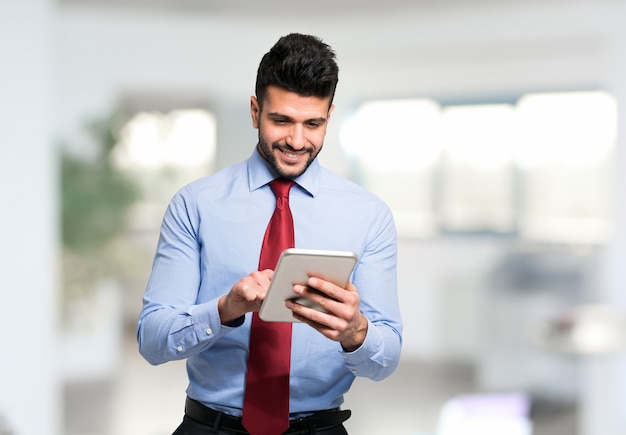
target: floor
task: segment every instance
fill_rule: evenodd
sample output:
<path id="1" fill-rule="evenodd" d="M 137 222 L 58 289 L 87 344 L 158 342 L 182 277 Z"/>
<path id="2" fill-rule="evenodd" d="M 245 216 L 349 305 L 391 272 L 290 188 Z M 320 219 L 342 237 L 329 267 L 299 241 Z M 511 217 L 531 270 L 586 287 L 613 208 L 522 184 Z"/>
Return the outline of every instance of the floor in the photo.
<path id="1" fill-rule="evenodd" d="M 155 367 L 148 364 L 137 354 L 134 342 L 129 339 L 124 352 L 124 360 L 115 379 L 73 383 L 66 388 L 66 435 L 170 435 L 182 418 L 186 381 L 184 362 L 173 362 Z M 441 407 L 452 397 L 474 391 L 472 368 L 462 365 L 438 365 L 412 361 L 402 361 L 397 371 L 389 378 L 380 383 L 358 378 L 346 398 L 345 408 L 352 409 L 353 417 L 345 424 L 351 434 L 360 435 L 435 435 Z M 533 435 L 576 435 L 576 409 L 549 404 L 532 407 Z"/>

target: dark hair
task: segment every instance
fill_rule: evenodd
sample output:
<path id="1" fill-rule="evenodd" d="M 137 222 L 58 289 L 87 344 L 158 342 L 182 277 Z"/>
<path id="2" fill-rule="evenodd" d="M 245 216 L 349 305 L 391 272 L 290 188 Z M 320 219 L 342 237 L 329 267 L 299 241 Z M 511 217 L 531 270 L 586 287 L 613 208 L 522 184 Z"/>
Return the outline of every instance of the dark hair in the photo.
<path id="1" fill-rule="evenodd" d="M 338 79 L 338 68 L 333 50 L 319 38 L 314 36 L 293 33 L 280 38 L 272 48 L 263 57 L 258 67 L 255 90 L 257 99 L 260 106 L 266 96 L 267 87 L 273 85 L 298 94 L 302 96 L 329 97 L 333 100 Z"/>

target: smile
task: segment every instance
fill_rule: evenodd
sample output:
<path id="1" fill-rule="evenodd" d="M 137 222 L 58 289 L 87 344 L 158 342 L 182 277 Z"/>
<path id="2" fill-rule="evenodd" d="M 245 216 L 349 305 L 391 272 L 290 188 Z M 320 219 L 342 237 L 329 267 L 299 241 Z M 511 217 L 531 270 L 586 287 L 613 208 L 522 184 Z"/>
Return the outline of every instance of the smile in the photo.
<path id="1" fill-rule="evenodd" d="M 296 158 L 300 156 L 300 154 L 290 152 L 285 150 L 281 150 L 285 156 L 292 158 Z"/>
<path id="2" fill-rule="evenodd" d="M 277 148 L 284 156 L 285 157 L 290 160 L 297 160 L 309 153 L 306 149 L 299 151 L 295 151 L 287 149 L 281 147 L 277 147 Z"/>

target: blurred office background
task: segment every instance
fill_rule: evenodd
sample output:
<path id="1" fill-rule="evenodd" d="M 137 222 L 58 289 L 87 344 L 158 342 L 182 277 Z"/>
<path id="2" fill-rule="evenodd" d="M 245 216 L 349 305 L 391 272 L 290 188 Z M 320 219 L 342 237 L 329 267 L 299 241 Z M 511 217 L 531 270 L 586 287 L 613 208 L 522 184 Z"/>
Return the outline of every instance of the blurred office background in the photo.
<path id="1" fill-rule="evenodd" d="M 158 435 L 170 433 L 181 419 L 186 379 L 182 361 L 153 368 L 137 355 L 134 330 L 163 212 L 170 196 L 184 183 L 249 156 L 257 139 L 248 112 L 258 60 L 280 36 L 293 31 L 319 35 L 336 50 L 342 73 L 321 163 L 373 190 L 391 204 L 399 232 L 399 290 L 405 323 L 403 358 L 397 373 L 379 384 L 358 378 L 345 404 L 355 412 L 347 427 L 355 434 L 451 435 L 455 434 L 616 435 L 626 433 L 626 360 L 623 353 L 626 270 L 621 264 L 625 254 L 626 122 L 622 108 L 626 103 L 626 2 L 619 0 L 386 0 L 294 2 L 235 0 L 25 0 L 0 2 L 0 284 L 1 290 L 0 435 Z"/>

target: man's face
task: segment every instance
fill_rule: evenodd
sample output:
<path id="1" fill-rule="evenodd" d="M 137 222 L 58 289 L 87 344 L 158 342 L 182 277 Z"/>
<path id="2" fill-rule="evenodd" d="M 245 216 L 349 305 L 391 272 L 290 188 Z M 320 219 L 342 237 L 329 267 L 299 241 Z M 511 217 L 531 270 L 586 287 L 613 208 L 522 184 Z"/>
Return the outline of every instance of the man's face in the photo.
<path id="1" fill-rule="evenodd" d="M 280 176 L 294 178 L 302 174 L 308 167 L 322 148 L 329 118 L 334 106 L 330 106 L 330 98 L 305 97 L 278 87 L 270 86 L 267 90 L 266 96 L 261 109 L 255 96 L 251 97 L 251 113 L 254 128 L 258 129 L 259 142 L 258 146 L 261 154 Z"/>

